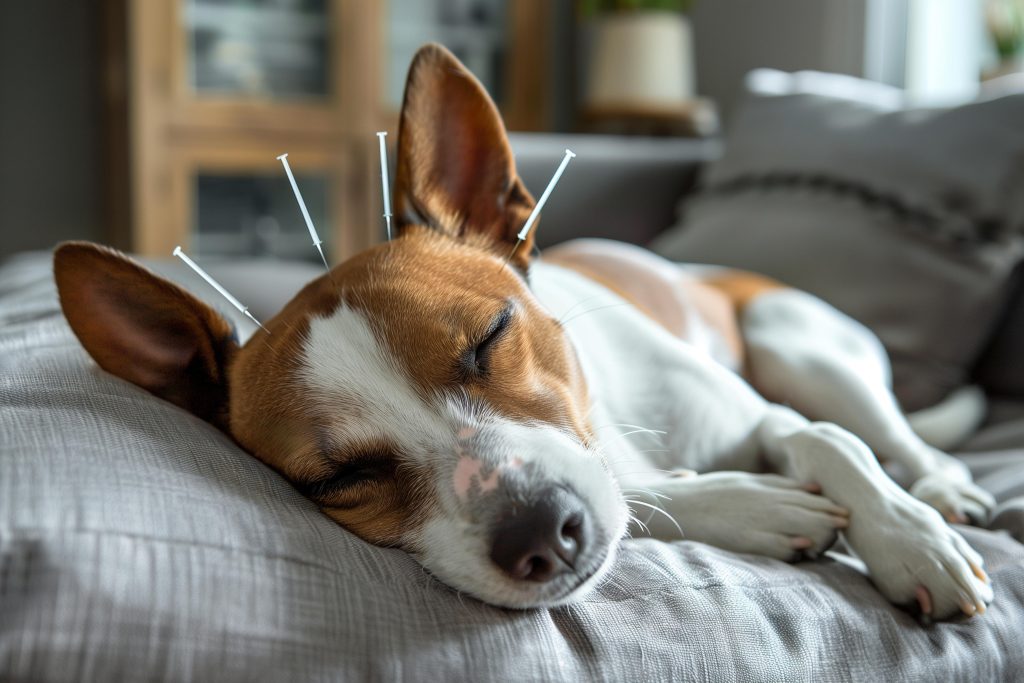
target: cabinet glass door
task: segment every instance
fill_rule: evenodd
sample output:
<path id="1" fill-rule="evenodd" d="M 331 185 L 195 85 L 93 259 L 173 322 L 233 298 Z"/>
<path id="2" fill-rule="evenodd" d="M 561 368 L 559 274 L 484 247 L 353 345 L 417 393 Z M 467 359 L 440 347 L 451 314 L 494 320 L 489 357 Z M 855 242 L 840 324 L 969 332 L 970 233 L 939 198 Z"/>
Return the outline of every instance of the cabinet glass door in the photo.
<path id="1" fill-rule="evenodd" d="M 281 100 L 296 99 L 322 99 L 328 95 L 329 22 L 327 0 L 183 0 L 185 5 L 183 15 L 188 42 L 188 80 L 193 90 L 201 96 L 222 96 Z"/>
<path id="2" fill-rule="evenodd" d="M 426 42 L 438 42 L 449 48 L 480 80 L 497 102 L 501 102 L 503 93 L 503 65 L 507 44 L 506 32 L 508 8 L 508 0 L 391 0 L 388 4 L 388 19 L 386 49 L 387 79 L 386 104 L 395 111 L 400 108 L 407 71 L 416 50 Z"/>
<path id="3" fill-rule="evenodd" d="M 289 183 L 283 173 L 271 174 L 240 173 L 234 174 L 199 172 L 194 179 L 194 210 L 192 242 L 197 253 L 233 257 L 271 257 L 320 263 L 320 257 L 313 244 Z M 326 175 L 297 172 L 296 179 L 319 236 L 324 242 L 324 253 L 330 253 L 333 230 L 329 221 L 328 200 L 328 179 Z"/>

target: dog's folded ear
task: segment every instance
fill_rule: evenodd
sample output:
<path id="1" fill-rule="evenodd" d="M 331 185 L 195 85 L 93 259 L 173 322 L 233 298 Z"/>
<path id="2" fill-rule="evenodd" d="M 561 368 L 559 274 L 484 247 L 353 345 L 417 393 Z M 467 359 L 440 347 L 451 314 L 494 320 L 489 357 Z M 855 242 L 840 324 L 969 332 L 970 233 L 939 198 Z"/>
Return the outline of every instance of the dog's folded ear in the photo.
<path id="1" fill-rule="evenodd" d="M 227 366 L 237 347 L 230 324 L 212 309 L 172 283 L 159 277 L 116 251 L 86 242 L 67 242 L 58 246 L 54 255 L 54 271 L 62 309 L 76 336 L 101 368 L 133 383 L 221 427 L 225 427 L 227 400 Z"/>
<path id="2" fill-rule="evenodd" d="M 480 82 L 445 47 L 430 43 L 419 50 L 410 67 L 400 120 L 395 196 L 397 225 L 401 228 L 415 224 L 426 225 L 457 237 L 481 240 L 507 256 L 535 203 L 516 173 L 513 156 L 499 112 Z M 516 252 L 513 262 L 522 269 L 526 267 L 533 246 L 532 235 Z"/>

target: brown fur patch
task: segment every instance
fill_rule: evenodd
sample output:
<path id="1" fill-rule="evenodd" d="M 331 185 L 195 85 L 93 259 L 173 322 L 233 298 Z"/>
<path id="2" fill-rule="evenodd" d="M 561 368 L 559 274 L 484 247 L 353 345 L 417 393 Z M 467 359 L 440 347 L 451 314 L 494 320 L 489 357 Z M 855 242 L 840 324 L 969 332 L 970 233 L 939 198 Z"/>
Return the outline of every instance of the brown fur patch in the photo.
<path id="1" fill-rule="evenodd" d="M 512 269 L 502 267 L 501 259 L 473 240 L 457 242 L 424 228 L 411 229 L 401 240 L 379 248 L 364 264 L 375 274 L 346 287 L 346 300 L 355 308 L 364 312 L 378 337 L 386 343 L 390 353 L 401 360 L 414 384 L 427 396 L 442 388 L 460 388 L 508 417 L 539 420 L 571 429 L 583 442 L 591 438 L 585 417 L 586 389 L 571 346 L 558 325 L 535 301 L 524 280 Z M 489 350 L 486 377 L 460 377 L 459 360 L 509 302 L 513 302 L 513 316 L 504 335 Z"/>
<path id="2" fill-rule="evenodd" d="M 754 298 L 768 292 L 787 288 L 787 286 L 773 279 L 751 272 L 735 270 L 709 276 L 703 279 L 703 283 L 725 295 L 738 313 L 742 312 Z"/>
<path id="3" fill-rule="evenodd" d="M 545 251 L 544 260 L 571 270 L 601 285 L 632 304 L 645 315 L 675 334 L 685 329 L 685 321 L 676 307 L 659 305 L 648 296 L 638 290 L 636 281 L 630 278 L 619 269 L 603 268 L 599 264 L 588 258 L 581 258 L 574 254 L 561 251 L 556 247 Z"/>
<path id="4" fill-rule="evenodd" d="M 729 299 L 721 292 L 686 276 L 674 268 L 654 267 L 648 260 L 660 258 L 651 254 L 637 257 L 635 247 L 610 243 L 584 243 L 580 247 L 573 241 L 544 251 L 544 261 L 568 268 L 602 285 L 629 302 L 648 317 L 682 340 L 690 342 L 693 331 L 689 328 L 695 317 L 703 324 L 716 332 L 738 364 L 742 363 L 745 351 L 735 309 Z"/>
<path id="5" fill-rule="evenodd" d="M 65 242 L 54 253 L 54 271 L 62 309 L 76 336 L 100 367 L 223 428 L 226 416 L 227 400 L 225 368 L 237 351 L 231 327 L 221 316 L 180 287 L 160 278 L 115 250 L 84 242 Z"/>

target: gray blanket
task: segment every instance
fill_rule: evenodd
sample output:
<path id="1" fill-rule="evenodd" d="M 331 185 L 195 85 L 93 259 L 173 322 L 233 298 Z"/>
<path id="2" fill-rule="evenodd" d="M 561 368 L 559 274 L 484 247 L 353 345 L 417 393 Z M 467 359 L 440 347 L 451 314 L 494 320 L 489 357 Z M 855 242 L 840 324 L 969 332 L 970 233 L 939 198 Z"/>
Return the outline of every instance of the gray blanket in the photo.
<path id="1" fill-rule="evenodd" d="M 995 584 L 996 601 L 986 616 L 923 627 L 879 596 L 851 558 L 841 556 L 793 565 L 687 542 L 627 541 L 610 579 L 581 604 L 550 610 L 514 611 L 493 608 L 457 594 L 429 577 L 405 553 L 368 546 L 331 522 L 282 480 L 209 425 L 96 368 L 76 341 L 59 311 L 46 257 L 19 260 L 0 269 L 0 679 L 27 680 L 517 680 L 815 680 L 1020 680 L 1024 675 L 1024 548 L 1005 531 L 963 530 L 969 541 L 983 553 Z M 1024 450 L 972 455 L 1006 498 L 1024 492 Z M 1011 503 L 999 522 L 1019 537 L 1024 525 Z M 253 269 L 254 280 L 274 279 Z"/>

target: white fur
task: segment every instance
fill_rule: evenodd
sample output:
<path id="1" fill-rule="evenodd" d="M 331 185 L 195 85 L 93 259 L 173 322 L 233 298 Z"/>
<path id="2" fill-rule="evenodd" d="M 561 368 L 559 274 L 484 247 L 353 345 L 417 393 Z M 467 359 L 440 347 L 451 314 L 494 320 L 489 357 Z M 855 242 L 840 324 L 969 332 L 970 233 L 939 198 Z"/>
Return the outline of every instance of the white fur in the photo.
<path id="1" fill-rule="evenodd" d="M 882 470 L 871 451 L 856 437 L 833 424 L 814 424 L 789 409 L 771 405 L 748 384 L 675 338 L 612 293 L 574 273 L 541 262 L 530 281 L 538 297 L 556 317 L 585 300 L 592 314 L 573 313 L 565 328 L 578 351 L 593 396 L 592 416 L 625 492 L 635 490 L 659 502 L 690 537 L 723 547 L 785 557 L 792 554 L 796 537 L 807 537 L 812 551 L 823 549 L 849 512 L 848 542 L 866 563 L 880 589 L 895 603 L 913 602 L 920 586 L 930 593 L 934 617 L 980 612 L 992 597 L 991 588 L 973 574 L 971 565 L 981 569 L 981 559 L 933 510 L 897 486 Z M 880 344 L 868 331 L 814 298 L 790 290 L 758 297 L 743 320 L 753 378 L 762 393 L 799 404 L 809 414 L 850 426 L 885 454 L 917 469 L 918 477 L 939 477 L 939 489 L 962 505 L 978 495 L 953 459 L 926 446 L 910 429 L 887 388 L 889 368 Z M 602 425 L 634 424 L 667 432 L 660 446 L 645 442 L 604 435 Z M 656 514 L 647 520 L 652 535 L 659 538 L 679 537 L 674 525 Z M 744 471 L 674 478 L 662 472 L 675 469 Z M 798 482 L 816 482 L 824 495 L 816 497 L 799 489 Z M 755 475 L 766 465 L 787 476 Z"/>
<path id="2" fill-rule="evenodd" d="M 365 317 L 356 310 L 343 305 L 327 317 L 314 318 L 310 321 L 300 377 L 306 386 L 320 394 L 333 413 L 326 427 L 337 448 L 356 442 L 393 441 L 402 451 L 417 452 L 430 448 L 455 452 L 455 434 L 450 419 L 441 417 L 416 391 L 400 366 L 378 341 Z"/>
<path id="3" fill-rule="evenodd" d="M 942 402 L 908 415 L 907 419 L 913 430 L 929 445 L 942 450 L 950 450 L 959 446 L 983 424 L 987 411 L 987 399 L 983 390 L 977 386 L 963 386 L 950 393 Z"/>

